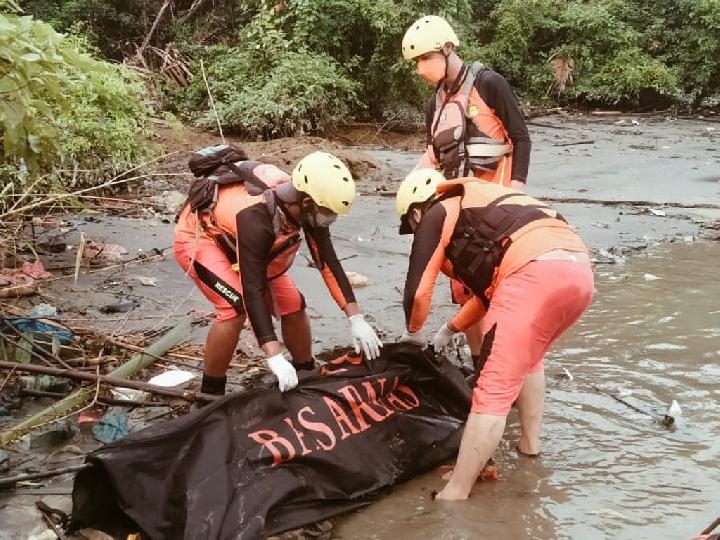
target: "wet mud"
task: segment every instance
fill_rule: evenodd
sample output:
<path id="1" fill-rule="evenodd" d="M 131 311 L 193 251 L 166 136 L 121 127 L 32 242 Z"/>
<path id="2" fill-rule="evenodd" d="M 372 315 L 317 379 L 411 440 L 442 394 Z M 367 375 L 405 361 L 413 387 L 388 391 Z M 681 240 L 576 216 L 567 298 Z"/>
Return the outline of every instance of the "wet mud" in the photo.
<path id="1" fill-rule="evenodd" d="M 714 123 L 622 117 L 600 120 L 546 118 L 532 126 L 533 150 L 528 193 L 557 200 L 553 205 L 574 225 L 593 252 L 597 277 L 596 299 L 588 312 L 546 358 L 548 389 L 542 459 L 519 458 L 512 449 L 519 430 L 514 412 L 498 456 L 501 480 L 479 484 L 470 502 L 453 505 L 431 503 L 429 493 L 443 484 L 439 473 L 432 472 L 399 487 L 370 507 L 336 520 L 336 538 L 600 538 L 691 538 L 715 518 L 720 494 L 720 414 L 720 306 L 720 288 L 714 278 L 720 263 L 720 246 L 711 240 L 718 232 L 704 227 L 720 218 L 720 153 Z M 190 311 L 210 317 L 212 308 L 177 266 L 172 254 L 173 211 L 151 202 L 169 192 L 185 190 L 189 177 L 169 176 L 144 183 L 129 218 L 89 213 L 70 217 L 63 237 L 69 248 L 51 264 L 71 275 L 80 230 L 95 241 L 119 243 L 128 249 L 127 259 L 161 252 L 165 256 L 82 275 L 76 284 L 69 275 L 43 286 L 42 297 L 22 298 L 15 303 L 26 308 L 42 301 L 55 305 L 68 323 L 119 333 L 170 325 Z M 399 237 L 392 195 L 402 177 L 415 165 L 423 145 L 423 135 L 409 135 L 401 150 L 387 145 L 374 129 L 356 147 L 315 137 L 249 144 L 249 153 L 290 169 L 298 159 L 316 147 L 334 151 L 350 162 L 361 193 L 349 216 L 339 219 L 332 230 L 336 248 L 346 270 L 364 275 L 369 283 L 355 292 L 362 309 L 387 341 L 394 341 L 403 330 L 402 291 L 412 237 Z M 313 330 L 315 352 L 351 344 L 350 329 L 303 249 L 290 273 L 306 297 Z M 0 496 L 0 540 L 23 539 L 39 523 L 33 496 Z M 675 398 L 684 410 L 676 426 L 669 431 L 589 386 L 590 382 L 654 413 L 662 413 Z M 209 134 L 190 135 L 169 148 L 178 151 L 160 166 L 170 175 L 184 171 L 187 150 L 218 141 Z M 433 310 L 426 330 L 430 336 L 452 312 L 447 281 L 441 277 L 433 299 Z M 104 306 L 131 302 L 134 307 L 122 313 L 103 313 Z M 69 497 L 47 496 L 49 505 L 68 506 Z M 193 340 L 202 343 L 208 326 L 194 327 Z M 48 487 L 67 489 L 69 479 L 62 477 Z M 158 278 L 155 286 L 143 286 L 141 278 Z M 631 199 L 652 202 L 641 206 L 621 202 Z M 561 202 L 582 197 L 583 203 Z M 562 377 L 566 368 L 574 380 Z"/>

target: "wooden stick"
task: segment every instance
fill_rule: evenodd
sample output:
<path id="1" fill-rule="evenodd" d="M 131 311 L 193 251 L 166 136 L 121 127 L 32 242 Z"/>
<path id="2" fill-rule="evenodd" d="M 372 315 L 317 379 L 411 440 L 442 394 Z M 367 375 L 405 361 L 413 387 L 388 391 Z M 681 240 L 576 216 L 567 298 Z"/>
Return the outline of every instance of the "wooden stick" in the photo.
<path id="1" fill-rule="evenodd" d="M 217 396 L 162 387 L 143 382 L 107 375 L 98 376 L 94 374 L 84 372 L 72 369 L 65 369 L 29 364 L 18 364 L 14 362 L 8 362 L 0 361 L 0 369 L 11 369 L 14 367 L 16 371 L 51 375 L 78 380 L 98 382 L 98 380 L 102 383 L 117 387 L 135 389 L 158 395 L 179 398 L 191 402 L 196 400 L 209 402 L 215 400 Z"/>
<path id="2" fill-rule="evenodd" d="M 582 141 L 577 141 L 561 143 L 556 143 L 552 146 L 560 147 L 577 145 L 581 145 L 594 144 L 596 140 L 580 140 Z"/>
<path id="3" fill-rule="evenodd" d="M 0 478 L 0 487 L 7 487 L 23 481 L 35 480 L 49 478 L 68 473 L 77 472 L 91 466 L 89 463 L 85 463 L 52 470 L 43 472 L 17 475 L 13 477 Z"/>
<path id="4" fill-rule="evenodd" d="M 215 116 L 219 131 L 223 144 L 227 143 L 225 139 L 220 121 L 219 116 L 216 109 L 213 97 L 210 90 L 209 85 L 204 68 L 204 63 L 202 59 L 200 59 L 200 64 L 201 70 L 206 88 L 210 103 Z"/>

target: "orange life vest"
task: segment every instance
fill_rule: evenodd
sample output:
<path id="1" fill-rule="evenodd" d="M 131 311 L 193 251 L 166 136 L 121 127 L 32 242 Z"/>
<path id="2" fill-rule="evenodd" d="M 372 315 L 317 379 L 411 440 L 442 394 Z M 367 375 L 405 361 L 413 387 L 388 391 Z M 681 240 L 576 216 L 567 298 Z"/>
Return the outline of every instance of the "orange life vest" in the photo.
<path id="1" fill-rule="evenodd" d="M 434 119 L 430 129 L 432 145 L 436 159 L 447 179 L 451 179 L 473 175 L 491 182 L 509 186 L 511 175 L 511 158 L 513 146 L 504 124 L 480 96 L 475 87 L 476 78 L 487 68 L 477 61 L 467 69 L 458 91 L 448 97 L 441 83 L 436 90 Z M 477 133 L 468 133 L 467 126 L 469 119 L 476 129 Z"/>
<path id="2" fill-rule="evenodd" d="M 490 184 L 480 185 L 471 180 L 463 179 L 438 185 L 439 201 L 460 195 L 460 210 L 450 241 L 444 253 L 452 266 L 452 273 L 488 306 L 490 301 L 486 291 L 491 285 L 508 249 L 517 238 L 534 228 L 551 225 L 571 228 L 560 214 L 538 200 L 518 192 L 511 192 L 503 187 Z M 512 199 L 518 199 L 514 205 Z"/>

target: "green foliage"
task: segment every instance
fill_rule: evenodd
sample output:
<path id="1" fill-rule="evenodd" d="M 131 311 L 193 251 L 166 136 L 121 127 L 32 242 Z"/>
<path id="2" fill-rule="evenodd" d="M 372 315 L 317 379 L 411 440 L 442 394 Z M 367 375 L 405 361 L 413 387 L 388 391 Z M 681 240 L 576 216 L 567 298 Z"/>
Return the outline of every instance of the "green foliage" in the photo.
<path id="1" fill-rule="evenodd" d="M 606 0 L 590 3 L 573 0 L 501 0 L 491 15 L 496 29 L 490 43 L 482 49 L 482 56 L 495 68 L 502 72 L 529 97 L 536 101 L 550 102 L 558 98 L 602 104 L 625 104 L 638 105 L 641 97 L 654 96 L 655 100 L 672 99 L 678 92 L 678 80 L 675 72 L 642 48 L 643 34 L 622 18 L 614 0 Z M 572 71 L 573 82 L 567 86 L 562 96 L 556 90 L 556 78 L 549 62 L 554 58 L 568 58 L 574 67 Z"/>
<path id="2" fill-rule="evenodd" d="M 407 27 L 423 14 L 440 14 L 449 20 L 461 39 L 460 54 L 468 63 L 478 59 L 506 76 L 524 102 L 536 104 L 604 105 L 630 107 L 663 106 L 677 103 L 698 106 L 703 99 L 720 93 L 720 2 L 714 0 L 402 0 L 176 0 L 156 30 L 150 44 L 178 47 L 192 62 L 192 72 L 199 75 L 198 61 L 203 58 L 223 126 L 248 134 L 270 137 L 327 126 L 349 116 L 383 120 L 393 118 L 419 121 L 430 90 L 414 73 L 414 65 L 400 57 L 400 42 Z M 23 7 L 56 23 L 61 30 L 82 31 L 104 55 L 116 59 L 133 54 L 148 33 L 164 0 L 24 0 Z M 205 126 L 215 124 L 202 77 L 196 76 L 188 89 L 178 89 L 166 84 L 163 99 L 176 114 Z"/>
<path id="3" fill-rule="evenodd" d="M 136 77 L 125 68 L 96 60 L 79 49 L 82 42 L 59 35 L 50 26 L 31 17 L 0 12 L 0 135 L 3 141 L 2 156 L 5 166 L 0 173 L 4 184 L 12 182 L 17 190 L 41 177 L 48 179 L 41 186 L 64 181 L 60 169 L 102 168 L 100 174 L 94 176 L 93 181 L 103 178 L 102 171 L 119 171 L 147 156 L 148 150 L 140 138 L 148 110 L 140 98 L 144 88 Z"/>

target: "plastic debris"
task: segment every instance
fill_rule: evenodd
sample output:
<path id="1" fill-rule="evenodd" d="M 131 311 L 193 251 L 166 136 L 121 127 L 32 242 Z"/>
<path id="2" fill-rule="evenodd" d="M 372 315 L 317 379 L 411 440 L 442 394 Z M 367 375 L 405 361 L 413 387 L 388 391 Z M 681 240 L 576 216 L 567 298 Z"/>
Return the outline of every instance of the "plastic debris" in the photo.
<path id="1" fill-rule="evenodd" d="M 346 272 L 350 285 L 354 288 L 359 288 L 364 287 L 368 285 L 368 278 L 361 274 L 354 272 Z"/>
<path id="2" fill-rule="evenodd" d="M 171 370 L 155 376 L 151 378 L 148 382 L 150 384 L 163 387 L 174 387 L 182 385 L 195 378 L 195 374 L 181 370 Z"/>
<path id="3" fill-rule="evenodd" d="M 63 393 L 71 392 L 73 385 L 69 379 L 57 377 L 50 375 L 32 375 L 30 376 L 23 376 L 20 378 L 23 383 L 25 389 L 30 390 L 36 390 Z"/>
<path id="4" fill-rule="evenodd" d="M 53 306 L 46 303 L 42 303 L 35 306 L 27 319 L 20 317 L 9 322 L 14 328 L 23 334 L 33 334 L 37 337 L 35 344 L 41 343 L 47 344 L 54 340 L 63 345 L 69 343 L 73 340 L 74 334 L 67 330 L 42 321 L 41 319 L 58 320 L 57 309 Z"/>
<path id="5" fill-rule="evenodd" d="M 95 260 L 109 262 L 122 262 L 128 254 L 128 250 L 121 245 L 117 244 L 89 241 L 85 246 L 83 252 L 83 258 L 87 260 Z"/>
<path id="6" fill-rule="evenodd" d="M 666 414 L 675 418 L 679 418 L 682 414 L 682 410 L 679 404 L 676 400 L 673 400 Z"/>
<path id="7" fill-rule="evenodd" d="M 150 277 L 140 276 L 136 279 L 144 286 L 157 286 L 158 284 L 158 278 L 154 277 Z"/>
<path id="8" fill-rule="evenodd" d="M 126 415 L 114 415 L 110 414 L 103 417 L 96 423 L 92 427 L 92 432 L 95 439 L 102 443 L 107 444 L 115 442 L 121 439 L 129 434 Z"/>
<path id="9" fill-rule="evenodd" d="M 653 274 L 649 273 L 645 273 L 643 276 L 646 282 L 647 281 L 653 281 L 662 279 L 662 278 Z"/>
<path id="10" fill-rule="evenodd" d="M 148 393 L 141 390 L 126 388 L 116 387 L 118 388 L 111 388 L 111 393 L 114 398 L 119 400 L 136 401 L 143 401 L 150 397 Z"/>
<path id="11" fill-rule="evenodd" d="M 648 212 L 656 216 L 662 217 L 666 217 L 666 212 L 663 210 L 651 208 L 648 208 Z"/>
<path id="12" fill-rule="evenodd" d="M 574 378 L 567 368 L 563 368 L 564 372 L 566 376 L 569 381 L 573 381 Z"/>

